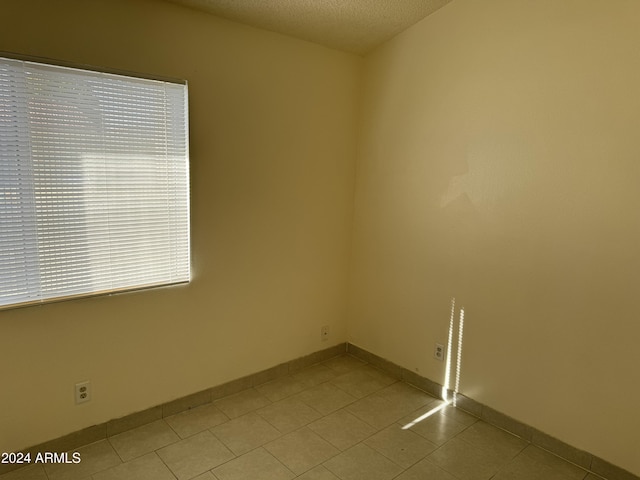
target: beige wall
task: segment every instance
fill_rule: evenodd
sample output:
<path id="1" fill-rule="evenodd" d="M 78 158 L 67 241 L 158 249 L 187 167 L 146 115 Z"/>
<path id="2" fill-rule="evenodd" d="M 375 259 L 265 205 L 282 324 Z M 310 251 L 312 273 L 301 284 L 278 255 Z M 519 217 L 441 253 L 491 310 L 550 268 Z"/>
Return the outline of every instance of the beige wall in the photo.
<path id="1" fill-rule="evenodd" d="M 6 0 L 2 2 L 3 27 L 0 31 L 0 50 L 189 80 L 190 93 L 193 281 L 188 287 L 164 289 L 0 312 L 0 363 L 2 370 L 0 397 L 0 451 L 11 451 L 167 401 L 344 341 L 348 258 L 352 217 L 357 93 L 360 77 L 360 58 L 278 35 L 253 29 L 160 1 L 104 0 Z M 72 386 L 86 378 L 93 382 L 93 401 L 75 407 Z M 320 342 L 320 326 L 331 325 L 331 341 Z"/>
<path id="2" fill-rule="evenodd" d="M 357 180 L 349 341 L 441 382 L 445 365 L 432 359 L 434 341 L 446 342 L 451 296 L 465 308 L 466 319 L 461 376 L 461 392 L 498 410 L 639 474 L 640 384 L 638 380 L 640 324 L 637 319 L 637 290 L 640 283 L 640 134 L 640 28 L 640 1 L 540 0 L 456 0 L 366 57 Z"/>
<path id="3" fill-rule="evenodd" d="M 432 359 L 433 342 L 446 342 L 450 297 L 467 308 L 461 386 L 467 395 L 638 474 L 637 442 L 640 350 L 634 344 L 640 333 L 633 302 L 640 264 L 637 178 L 640 173 L 638 119 L 640 110 L 639 3 L 633 0 L 602 3 L 594 0 L 457 0 L 365 57 L 354 223 L 352 209 L 361 59 L 296 40 L 234 24 L 156 0 L 4 0 L 0 50 L 189 80 L 191 125 L 193 283 L 188 286 L 0 312 L 2 387 L 0 398 L 0 450 L 14 450 L 154 405 L 346 340 L 441 382 L 444 365 Z M 73 384 L 86 378 L 93 382 L 93 402 L 74 406 Z M 347 337 L 347 272 L 352 224 L 353 239 Z M 320 343 L 319 327 L 331 324 L 332 341 Z"/>

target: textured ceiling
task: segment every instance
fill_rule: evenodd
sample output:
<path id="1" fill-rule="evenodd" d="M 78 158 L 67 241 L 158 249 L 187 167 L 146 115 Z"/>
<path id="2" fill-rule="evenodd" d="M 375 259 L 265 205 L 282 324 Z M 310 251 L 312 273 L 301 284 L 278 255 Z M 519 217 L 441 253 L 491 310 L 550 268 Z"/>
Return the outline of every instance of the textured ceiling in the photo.
<path id="1" fill-rule="evenodd" d="M 379 45 L 451 1 L 452 0 L 169 0 L 231 20 L 321 44 L 333 48 L 359 54 L 364 54 Z"/>

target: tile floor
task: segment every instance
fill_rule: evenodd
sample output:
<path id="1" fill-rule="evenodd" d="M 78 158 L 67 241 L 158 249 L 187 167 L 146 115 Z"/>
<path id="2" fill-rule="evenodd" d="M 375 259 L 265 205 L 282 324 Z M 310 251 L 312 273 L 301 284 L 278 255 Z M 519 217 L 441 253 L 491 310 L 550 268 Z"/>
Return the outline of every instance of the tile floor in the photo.
<path id="1" fill-rule="evenodd" d="M 216 401 L 211 404 L 189 410 L 80 448 L 82 462 L 76 465 L 35 465 L 0 476 L 0 480 L 278 480 L 298 478 L 304 480 L 595 480 L 599 478 L 582 469 L 451 406 L 445 407 L 428 416 L 424 416 L 443 404 L 436 398 L 397 380 L 351 356 L 343 355 L 296 373 Z"/>

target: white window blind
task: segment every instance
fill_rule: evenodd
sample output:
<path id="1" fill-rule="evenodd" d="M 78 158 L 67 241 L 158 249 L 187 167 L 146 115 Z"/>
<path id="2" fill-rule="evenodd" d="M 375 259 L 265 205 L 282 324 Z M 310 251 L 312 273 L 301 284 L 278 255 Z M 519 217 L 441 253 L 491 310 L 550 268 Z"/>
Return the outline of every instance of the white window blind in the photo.
<path id="1" fill-rule="evenodd" d="M 0 308 L 49 300 L 186 282 L 190 279 L 188 136 L 186 85 L 0 58 Z"/>

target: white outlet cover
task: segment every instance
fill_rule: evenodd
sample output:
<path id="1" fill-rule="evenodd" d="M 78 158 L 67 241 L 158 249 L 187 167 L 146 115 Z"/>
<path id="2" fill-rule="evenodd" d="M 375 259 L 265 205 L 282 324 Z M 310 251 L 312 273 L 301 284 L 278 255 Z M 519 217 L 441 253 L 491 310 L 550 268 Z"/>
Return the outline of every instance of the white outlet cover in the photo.
<path id="1" fill-rule="evenodd" d="M 86 381 L 75 384 L 75 400 L 76 404 L 85 403 L 91 400 L 91 385 L 89 381 Z"/>
<path id="2" fill-rule="evenodd" d="M 329 336 L 329 326 L 326 325 L 321 327 L 321 340 L 326 341 L 324 340 L 328 340 Z"/>

